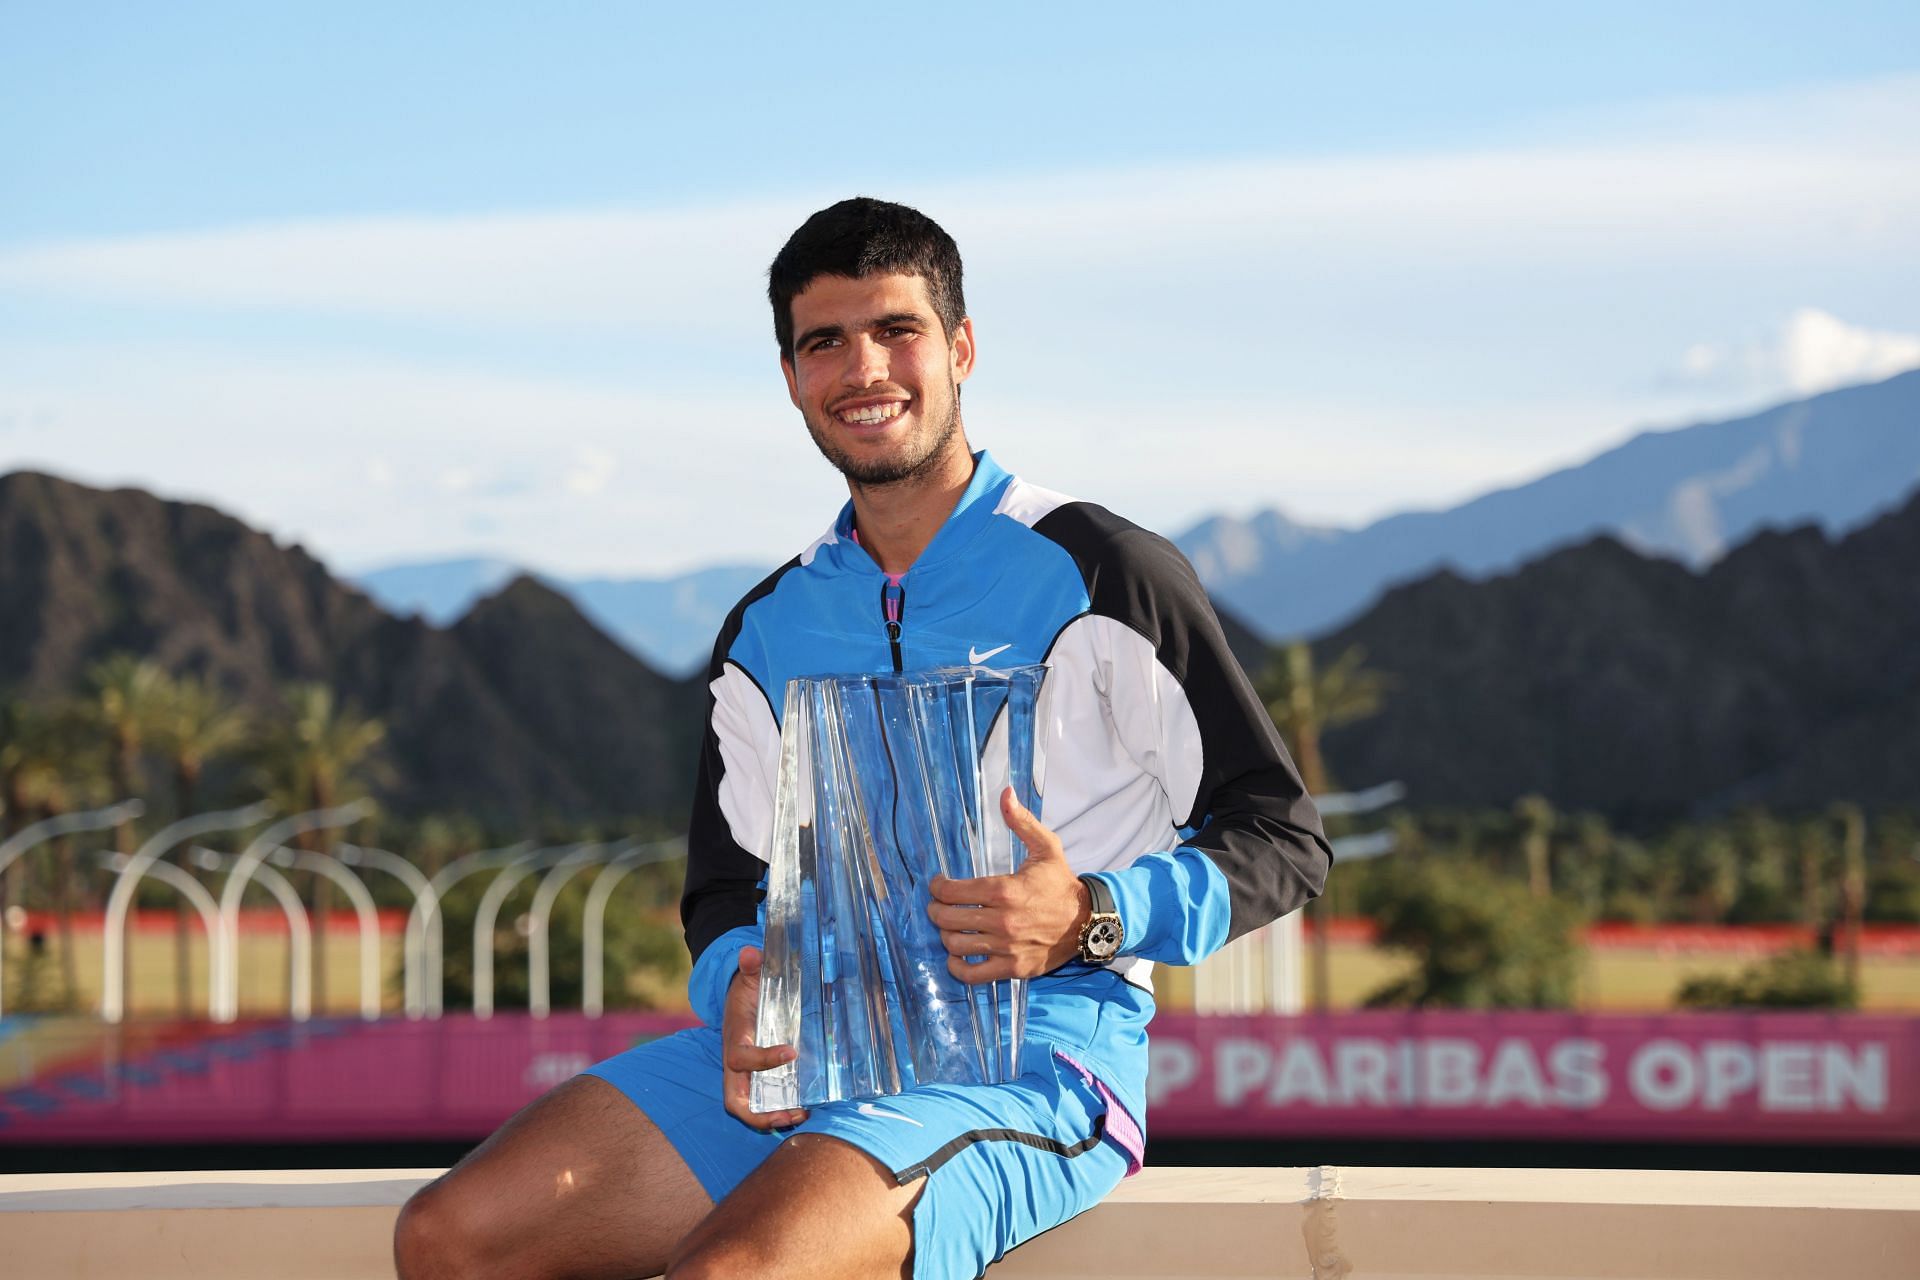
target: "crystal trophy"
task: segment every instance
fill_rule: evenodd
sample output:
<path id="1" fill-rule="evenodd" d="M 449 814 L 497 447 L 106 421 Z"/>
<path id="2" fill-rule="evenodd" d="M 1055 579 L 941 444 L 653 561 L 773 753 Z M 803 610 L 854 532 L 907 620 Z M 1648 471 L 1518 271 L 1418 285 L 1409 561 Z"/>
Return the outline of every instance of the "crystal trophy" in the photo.
<path id="1" fill-rule="evenodd" d="M 753 1076 L 749 1105 L 758 1113 L 813 1106 L 830 1101 L 890 1095 L 924 1083 L 1000 1083 L 1017 1077 L 1025 1023 L 1026 981 L 1017 978 L 969 985 L 953 975 L 937 928 L 926 914 L 934 875 L 957 879 L 1012 873 L 1026 851 L 1004 822 L 999 797 L 1008 786 L 1031 811 L 1040 812 L 1034 753 L 1044 665 L 1002 670 L 973 667 L 920 672 L 797 678 L 787 684 L 772 838 L 757 1044 L 796 1046 L 797 1060 Z"/>

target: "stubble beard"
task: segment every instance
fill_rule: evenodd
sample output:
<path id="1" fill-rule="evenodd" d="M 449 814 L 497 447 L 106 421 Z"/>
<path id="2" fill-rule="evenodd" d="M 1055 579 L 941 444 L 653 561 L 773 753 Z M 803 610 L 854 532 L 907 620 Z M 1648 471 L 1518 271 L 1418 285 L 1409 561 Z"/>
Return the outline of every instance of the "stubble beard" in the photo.
<path id="1" fill-rule="evenodd" d="M 949 380 L 948 410 L 943 421 L 926 434 L 926 448 L 919 450 L 910 449 L 904 454 L 893 458 L 864 461 L 850 455 L 835 444 L 827 431 L 817 428 L 811 418 L 807 418 L 809 433 L 820 452 L 852 485 L 863 488 L 893 485 L 916 480 L 934 469 L 959 432 L 961 421 L 958 384 Z"/>

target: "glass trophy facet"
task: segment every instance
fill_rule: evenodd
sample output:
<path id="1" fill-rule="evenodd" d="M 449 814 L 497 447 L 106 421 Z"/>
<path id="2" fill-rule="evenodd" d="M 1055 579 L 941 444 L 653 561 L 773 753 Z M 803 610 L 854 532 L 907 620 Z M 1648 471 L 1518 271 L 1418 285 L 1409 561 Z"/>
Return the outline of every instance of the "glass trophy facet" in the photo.
<path id="1" fill-rule="evenodd" d="M 1008 786 L 1031 811 L 1040 812 L 1033 747 L 1044 666 L 1007 669 L 959 668 L 924 672 L 797 678 L 786 687 L 770 864 L 757 1044 L 796 1046 L 797 1060 L 753 1076 L 750 1104 L 757 1113 L 898 1093 L 922 1083 L 999 1083 L 1017 1077 L 1025 1021 L 1026 982 L 1017 978 L 970 985 L 953 976 L 938 930 L 927 914 L 930 879 L 1010 874 L 1026 853 L 1001 816 L 1000 795 Z"/>

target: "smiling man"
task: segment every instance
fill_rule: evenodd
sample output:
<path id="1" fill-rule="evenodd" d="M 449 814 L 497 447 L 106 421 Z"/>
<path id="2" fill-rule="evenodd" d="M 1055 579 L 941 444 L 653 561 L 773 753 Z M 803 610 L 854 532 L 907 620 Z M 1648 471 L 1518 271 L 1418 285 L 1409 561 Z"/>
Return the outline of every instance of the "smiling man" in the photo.
<path id="1" fill-rule="evenodd" d="M 716 641 L 681 915 L 695 961 L 689 995 L 703 1025 L 610 1058 L 531 1105 L 403 1210 L 395 1242 L 402 1276 L 625 1277 L 634 1276 L 975 1277 L 1011 1248 L 1094 1204 L 1142 1159 L 1152 962 L 1189 964 L 1317 894 L 1331 859 L 1318 816 L 1264 709 L 1236 664 L 1192 570 L 1169 543 L 1101 509 L 1015 478 L 968 443 L 959 396 L 977 358 L 956 245 L 933 221 L 905 206 L 855 198 L 814 214 L 785 244 L 769 273 L 782 375 L 817 447 L 847 479 L 851 498 L 824 535 L 737 604 Z M 780 696 L 793 676 L 961 666 L 1048 664 L 1042 815 L 1002 795 L 1003 813 L 1030 853 L 1014 875 L 934 883 L 931 907 L 954 973 L 973 983 L 1017 975 L 1033 979 L 1020 1077 L 1000 1086 L 927 1085 L 884 1099 L 757 1116 L 747 1106 L 749 1075 L 792 1058 L 790 1047 L 756 1048 L 762 899 L 778 765 Z"/>

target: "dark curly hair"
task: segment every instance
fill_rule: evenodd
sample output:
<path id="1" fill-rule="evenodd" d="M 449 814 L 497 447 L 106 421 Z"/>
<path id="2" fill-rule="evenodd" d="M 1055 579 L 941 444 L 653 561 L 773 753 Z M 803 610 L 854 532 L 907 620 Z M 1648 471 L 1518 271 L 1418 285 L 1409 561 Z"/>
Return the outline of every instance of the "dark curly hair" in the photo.
<path id="1" fill-rule="evenodd" d="M 791 359 L 794 334 L 790 302 L 818 276 L 835 275 L 858 279 L 875 273 L 915 275 L 924 278 L 931 303 L 949 341 L 966 313 L 962 287 L 962 262 L 955 242 L 937 223 L 913 208 L 866 197 L 854 197 L 812 214 L 791 236 L 769 267 L 769 298 L 773 309 L 775 335 L 783 356 Z"/>

